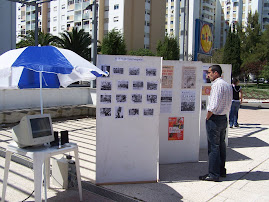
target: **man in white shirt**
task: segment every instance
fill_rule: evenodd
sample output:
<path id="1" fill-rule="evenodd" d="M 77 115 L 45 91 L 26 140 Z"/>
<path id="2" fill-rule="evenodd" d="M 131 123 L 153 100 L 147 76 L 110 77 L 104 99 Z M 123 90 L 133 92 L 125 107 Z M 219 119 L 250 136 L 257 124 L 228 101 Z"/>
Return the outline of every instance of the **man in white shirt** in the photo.
<path id="1" fill-rule="evenodd" d="M 226 145 L 225 140 L 227 124 L 227 114 L 229 113 L 232 101 L 232 89 L 231 85 L 226 82 L 221 78 L 222 70 L 219 65 L 211 65 L 208 70 L 208 76 L 212 83 L 207 110 L 208 110 L 206 118 L 206 126 L 208 142 L 209 169 L 209 173 L 203 176 L 198 177 L 200 180 L 211 181 L 219 181 L 219 177 L 226 177 L 225 160 L 226 162 Z"/>

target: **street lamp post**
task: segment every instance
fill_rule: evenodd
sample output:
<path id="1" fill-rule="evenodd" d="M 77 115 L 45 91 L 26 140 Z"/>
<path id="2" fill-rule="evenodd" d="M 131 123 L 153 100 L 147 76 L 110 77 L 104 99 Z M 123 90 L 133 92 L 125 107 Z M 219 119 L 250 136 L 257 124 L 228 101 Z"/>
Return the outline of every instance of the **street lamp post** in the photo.
<path id="1" fill-rule="evenodd" d="M 90 9 L 93 13 L 92 28 L 92 35 L 91 52 L 91 60 L 94 65 L 96 65 L 97 53 L 97 26 L 98 24 L 97 17 L 98 3 L 97 5 L 96 0 L 93 0 L 93 3 L 88 6 L 85 10 L 86 10 Z M 91 81 L 91 87 L 95 87 L 96 85 L 96 81 L 94 80 L 95 81 Z"/>
<path id="2" fill-rule="evenodd" d="M 93 16 L 92 25 L 93 23 L 92 32 L 92 47 L 91 51 L 92 61 L 94 65 L 96 65 L 97 49 L 97 22 L 98 24 L 97 19 L 97 7 L 96 0 L 94 0 L 93 3 L 92 12 L 93 10 Z"/>

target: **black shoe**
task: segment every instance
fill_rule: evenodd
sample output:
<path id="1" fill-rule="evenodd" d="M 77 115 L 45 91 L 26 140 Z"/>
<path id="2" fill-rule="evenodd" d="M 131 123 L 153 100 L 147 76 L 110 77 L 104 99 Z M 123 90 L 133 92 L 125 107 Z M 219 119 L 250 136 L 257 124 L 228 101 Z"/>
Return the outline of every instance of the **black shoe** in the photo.
<path id="1" fill-rule="evenodd" d="M 225 178 L 226 176 L 226 169 L 225 168 L 221 168 L 220 171 L 220 177 L 221 177 Z"/>
<path id="2" fill-rule="evenodd" d="M 226 178 L 225 177 L 227 176 L 226 173 L 222 173 L 221 175 L 220 173 L 220 177 Z"/>
<path id="3" fill-rule="evenodd" d="M 210 181 L 219 182 L 219 178 L 214 178 L 209 176 L 209 174 L 207 174 L 203 176 L 199 176 L 199 180 L 208 181 Z"/>

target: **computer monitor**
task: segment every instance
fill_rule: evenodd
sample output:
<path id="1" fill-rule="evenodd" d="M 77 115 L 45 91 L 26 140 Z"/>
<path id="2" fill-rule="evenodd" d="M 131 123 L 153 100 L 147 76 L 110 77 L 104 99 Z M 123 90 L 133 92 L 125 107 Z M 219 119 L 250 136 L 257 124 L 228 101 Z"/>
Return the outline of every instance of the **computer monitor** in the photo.
<path id="1" fill-rule="evenodd" d="M 51 118 L 50 114 L 40 114 L 38 115 L 27 115 L 22 118 L 19 124 L 12 129 L 12 137 L 13 139 L 18 145 L 20 148 L 31 146 L 42 145 L 46 143 L 54 141 L 54 135 L 53 131 Z"/>

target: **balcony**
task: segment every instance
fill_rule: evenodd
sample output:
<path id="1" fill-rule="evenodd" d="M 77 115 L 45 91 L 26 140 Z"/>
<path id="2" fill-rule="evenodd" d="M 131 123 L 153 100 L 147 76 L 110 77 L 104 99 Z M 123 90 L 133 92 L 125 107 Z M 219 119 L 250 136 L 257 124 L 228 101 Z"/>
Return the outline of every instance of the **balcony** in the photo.
<path id="1" fill-rule="evenodd" d="M 82 9 L 81 4 L 82 3 L 76 3 L 75 6 L 75 10 L 81 10 Z"/>
<path id="2" fill-rule="evenodd" d="M 82 18 L 85 19 L 89 19 L 90 18 L 90 14 L 88 13 L 83 13 L 83 14 Z"/>
<path id="3" fill-rule="evenodd" d="M 82 16 L 80 15 L 76 15 L 74 19 L 76 20 L 73 20 L 77 22 L 78 21 L 82 21 Z"/>
<path id="4" fill-rule="evenodd" d="M 74 10 L 74 6 L 75 8 L 74 4 L 72 4 L 68 6 L 68 10 Z"/>

